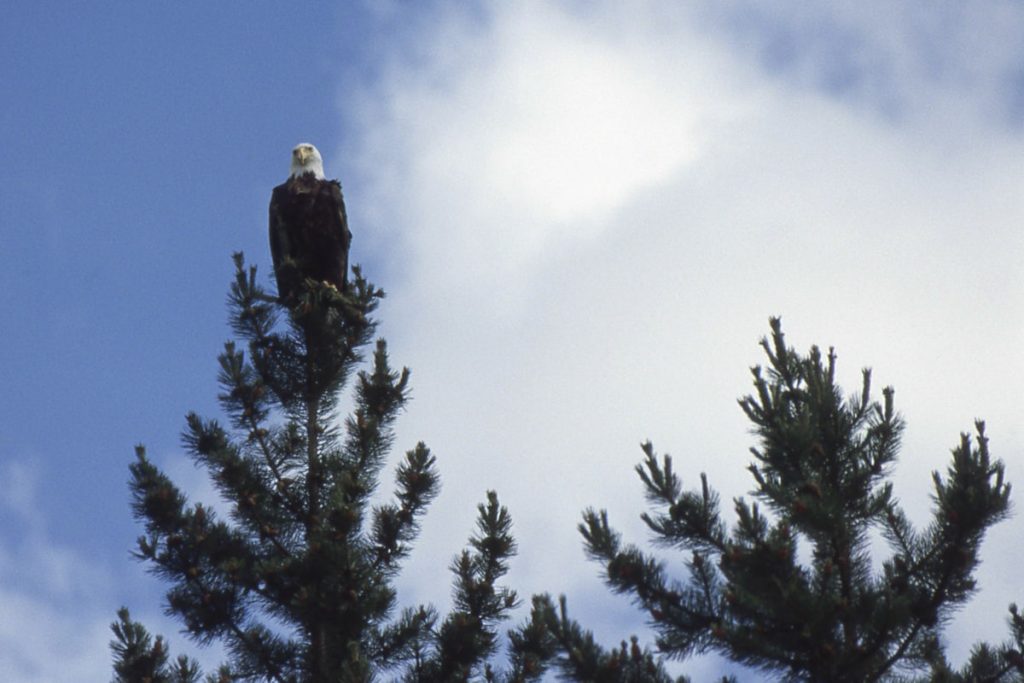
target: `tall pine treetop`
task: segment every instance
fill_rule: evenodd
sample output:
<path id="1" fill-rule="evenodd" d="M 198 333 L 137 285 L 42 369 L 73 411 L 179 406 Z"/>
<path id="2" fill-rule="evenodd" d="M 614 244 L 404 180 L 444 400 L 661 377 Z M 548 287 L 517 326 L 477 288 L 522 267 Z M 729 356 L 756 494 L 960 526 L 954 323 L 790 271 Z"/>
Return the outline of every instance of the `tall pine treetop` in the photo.
<path id="1" fill-rule="evenodd" d="M 383 294 L 353 268 L 353 279 L 342 288 L 307 279 L 286 301 L 271 297 L 259 286 L 255 267 L 247 268 L 239 253 L 229 299 L 231 328 L 243 343 L 228 342 L 219 357 L 220 401 L 229 423 L 188 414 L 182 441 L 191 458 L 208 472 L 230 512 L 225 520 L 204 504 L 192 503 L 139 449 L 130 473 L 134 512 L 145 528 L 136 555 L 169 584 L 166 607 L 196 643 L 222 642 L 229 661 L 208 680 L 313 683 L 368 681 L 387 674 L 418 681 L 463 680 L 483 673 L 496 648 L 496 626 L 517 603 L 515 592 L 498 585 L 515 550 L 509 515 L 493 492 L 479 509 L 478 532 L 454 562 L 454 609 L 444 618 L 431 606 L 398 607 L 394 581 L 418 534 L 420 519 L 440 489 L 436 458 L 422 442 L 406 453 L 395 470 L 395 488 L 389 500 L 376 491 L 394 439 L 393 424 L 408 400 L 408 370 L 392 370 L 384 341 L 378 340 L 369 359 L 363 358 L 377 325 L 371 316 Z M 201 676 L 194 662 L 183 657 L 170 664 L 165 641 L 153 637 L 123 609 L 114 627 L 115 681 L 196 681 Z M 343 387 L 354 377 L 350 413 L 341 417 Z"/>

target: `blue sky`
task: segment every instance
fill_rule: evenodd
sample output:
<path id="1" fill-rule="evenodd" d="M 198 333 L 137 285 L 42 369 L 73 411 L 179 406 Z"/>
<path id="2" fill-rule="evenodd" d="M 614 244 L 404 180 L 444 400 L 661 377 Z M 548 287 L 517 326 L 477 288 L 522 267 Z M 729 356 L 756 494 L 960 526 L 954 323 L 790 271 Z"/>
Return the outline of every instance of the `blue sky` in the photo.
<path id="1" fill-rule="evenodd" d="M 738 1 L 721 3 L 482 3 L 175 3 L 15 3 L 0 27 L 0 229 L 3 233 L 0 445 L 0 667 L 26 681 L 100 680 L 108 675 L 107 624 L 122 603 L 184 645 L 160 611 L 161 586 L 127 555 L 138 532 L 128 509 L 127 466 L 139 441 L 199 499 L 211 492 L 177 446 L 186 411 L 216 416 L 216 354 L 228 336 L 224 303 L 235 249 L 267 271 L 266 204 L 296 142 L 314 141 L 345 188 L 354 237 L 353 257 L 390 295 L 380 313 L 395 361 L 413 368 L 414 402 L 401 423 L 396 454 L 423 438 L 439 456 L 445 484 L 402 585 L 403 598 L 446 604 L 448 580 L 425 582 L 462 546 L 486 488 L 497 488 L 517 522 L 521 553 L 510 580 L 520 592 L 558 591 L 611 642 L 642 626 L 624 600 L 606 594 L 580 550 L 574 526 L 582 507 L 600 505 L 638 542 L 641 492 L 630 472 L 645 437 L 674 455 L 691 482 L 704 470 L 726 498 L 749 491 L 746 449 L 752 444 L 734 399 L 745 393 L 768 315 L 781 314 L 794 345 L 835 344 L 851 388 L 862 366 L 872 365 L 880 384 L 891 384 L 910 425 L 896 490 L 920 524 L 927 520 L 929 478 L 976 416 L 987 418 L 994 452 L 1006 461 L 1011 482 L 1024 479 L 1021 425 L 1024 178 L 1024 9 L 1007 2 L 906 4 L 762 5 Z M 1024 598 L 1011 573 L 1022 522 L 1016 516 L 989 537 L 978 600 L 952 625 L 956 656 L 975 635 L 1000 639 L 1005 604 Z M 695 678 L 715 665 L 694 663 Z"/>

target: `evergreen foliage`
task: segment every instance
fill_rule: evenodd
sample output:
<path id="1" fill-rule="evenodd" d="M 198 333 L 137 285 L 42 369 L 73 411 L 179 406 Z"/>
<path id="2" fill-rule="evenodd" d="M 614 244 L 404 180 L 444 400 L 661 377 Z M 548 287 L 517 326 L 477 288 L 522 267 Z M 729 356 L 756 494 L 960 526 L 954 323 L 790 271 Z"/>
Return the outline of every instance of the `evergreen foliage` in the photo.
<path id="1" fill-rule="evenodd" d="M 754 501 L 734 500 L 736 522 L 730 530 L 721 516 L 719 498 L 702 474 L 700 488 L 685 491 L 669 456 L 658 457 L 650 443 L 644 444 L 645 460 L 636 468 L 651 508 L 642 516 L 659 546 L 686 551 L 689 581 L 671 580 L 662 561 L 632 545 L 625 545 L 602 511 L 586 510 L 580 528 L 589 556 L 603 564 L 606 582 L 613 591 L 630 595 L 651 618 L 660 652 L 674 658 L 713 651 L 781 680 L 824 682 L 904 681 L 1024 681 L 1024 621 L 1011 606 L 1012 641 L 999 646 L 978 645 L 963 670 L 953 671 L 944 657 L 941 635 L 952 614 L 973 595 L 981 541 L 988 528 L 1008 515 L 1010 486 L 1003 479 L 1003 463 L 991 460 L 983 422 L 977 422 L 975 438 L 963 435 L 945 475 L 934 472 L 934 516 L 927 528 L 916 531 L 899 505 L 887 479 L 896 460 L 904 423 L 894 408 L 892 388 L 883 389 L 881 404 L 872 398 L 870 372 L 865 369 L 859 393 L 845 398 L 835 381 L 835 354 L 814 348 L 804 357 L 786 346 L 779 319 L 771 319 L 772 335 L 762 341 L 769 367 L 753 367 L 755 392 L 739 402 L 759 440 L 749 469 L 755 481 Z M 871 531 L 878 530 L 892 553 L 876 570 L 868 551 Z M 797 561 L 800 544 L 810 553 L 809 566 Z M 591 665 L 599 665 L 603 654 L 586 655 Z M 589 673 L 576 680 L 599 680 Z"/>
<path id="2" fill-rule="evenodd" d="M 530 621 L 509 633 L 512 670 L 508 680 L 517 681 L 538 681 L 552 668 L 559 679 L 599 683 L 689 683 L 686 677 L 673 678 L 666 672 L 663 665 L 648 648 L 641 648 L 636 637 L 631 637 L 629 645 L 624 640 L 618 649 L 607 649 L 597 643 L 592 632 L 586 630 L 568 616 L 565 597 L 560 598 L 557 611 L 549 595 L 540 595 L 533 598 Z"/>
<path id="3" fill-rule="evenodd" d="M 375 345 L 369 370 L 357 371 L 376 326 L 371 316 L 383 294 L 355 270 L 344 291 L 308 280 L 290 308 L 263 292 L 239 253 L 229 301 L 231 328 L 247 344 L 244 351 L 229 341 L 220 357 L 220 399 L 229 424 L 188 414 L 183 441 L 193 460 L 208 471 L 229 510 L 228 520 L 186 497 L 139 449 L 130 473 L 134 515 L 146 527 L 135 554 L 168 583 L 167 608 L 197 643 L 224 643 L 230 661 L 204 677 L 195 661 L 183 656 L 171 661 L 165 640 L 153 636 L 122 607 L 113 626 L 114 683 L 351 682 L 388 678 L 413 682 L 486 680 L 513 683 L 559 679 L 603 683 L 689 683 L 666 672 L 663 659 L 715 652 L 779 680 L 816 682 L 919 681 L 950 683 L 1024 681 L 1024 618 L 1010 606 L 1011 639 L 1001 645 L 978 644 L 965 667 L 956 671 L 945 658 L 941 635 L 952 614 L 973 595 L 981 542 L 987 529 L 1010 514 L 1003 464 L 991 459 L 982 421 L 973 439 L 963 434 L 944 476 L 934 472 L 934 518 L 924 530 L 915 529 L 895 499 L 889 478 L 904 429 L 889 387 L 875 401 L 867 369 L 858 393 L 846 398 L 835 382 L 835 354 L 814 348 L 804 357 L 786 346 L 778 318 L 762 343 L 769 366 L 752 368 L 755 391 L 739 402 L 758 439 L 749 470 L 756 484 L 753 503 L 737 498 L 732 529 L 722 518 L 719 498 L 702 473 L 699 489 L 685 490 L 670 458 L 644 443 L 644 461 L 636 467 L 651 509 L 641 516 L 661 547 L 686 551 L 689 580 L 674 579 L 655 555 L 623 542 L 603 511 L 586 510 L 580 528 L 589 557 L 601 563 L 610 589 L 630 595 L 649 616 L 657 635 L 655 652 L 633 639 L 607 649 L 547 595 L 534 596 L 528 620 L 507 634 L 508 669 L 496 673 L 489 663 L 502 647 L 497 627 L 518 604 L 515 592 L 499 584 L 516 549 L 509 516 L 492 491 L 478 508 L 477 530 L 452 564 L 454 609 L 444 618 L 430 605 L 398 609 L 393 583 L 418 534 L 420 519 L 440 488 L 435 458 L 422 442 L 406 454 L 395 471 L 396 488 L 388 502 L 379 502 L 378 483 L 393 441 L 393 423 L 408 399 L 408 370 L 392 370 L 383 340 Z M 876 567 L 868 550 L 873 531 L 888 543 L 891 555 Z M 341 421 L 338 400 L 354 373 L 353 411 Z"/>
<path id="4" fill-rule="evenodd" d="M 188 414 L 183 441 L 193 460 L 207 470 L 231 513 L 223 520 L 209 507 L 192 503 L 139 449 L 130 473 L 134 515 L 145 526 L 135 554 L 170 585 L 166 611 L 182 622 L 189 637 L 199 643 L 223 642 L 230 660 L 208 681 L 262 681 L 316 683 L 370 680 L 387 674 L 411 681 L 453 681 L 491 675 L 485 665 L 497 648 L 497 625 L 517 603 L 516 593 L 498 584 L 515 549 L 509 516 L 493 492 L 479 507 L 478 530 L 453 564 L 455 608 L 445 619 L 428 605 L 397 610 L 394 580 L 418 533 L 420 519 L 440 488 L 435 458 L 422 442 L 406 454 L 395 472 L 396 488 L 389 502 L 374 503 L 381 472 L 393 441 L 393 423 L 409 397 L 408 370 L 392 371 L 383 340 L 375 344 L 370 369 L 356 372 L 376 327 L 371 315 L 383 295 L 354 268 L 352 282 L 342 290 L 308 280 L 293 307 L 287 308 L 260 288 L 255 272 L 238 253 L 229 299 L 231 327 L 247 344 L 245 352 L 230 341 L 220 356 L 220 399 L 229 424 Z M 164 640 L 153 637 L 123 609 L 112 627 L 115 682 L 199 681 L 199 667 L 185 657 L 170 665 Z M 341 423 L 338 406 L 344 385 L 355 372 L 353 412 Z"/>
<path id="5" fill-rule="evenodd" d="M 116 658 L 114 668 L 115 674 L 114 683 L 132 683 L 140 681 L 147 681 L 151 683 L 196 683 L 200 678 L 200 672 L 197 663 L 182 655 L 172 664 L 168 663 L 169 656 L 163 638 L 159 636 L 154 640 L 142 624 L 132 621 L 127 609 L 123 608 L 118 611 L 118 621 L 111 626 L 116 638 L 110 645 Z M 210 681 L 218 680 L 211 676 Z"/>

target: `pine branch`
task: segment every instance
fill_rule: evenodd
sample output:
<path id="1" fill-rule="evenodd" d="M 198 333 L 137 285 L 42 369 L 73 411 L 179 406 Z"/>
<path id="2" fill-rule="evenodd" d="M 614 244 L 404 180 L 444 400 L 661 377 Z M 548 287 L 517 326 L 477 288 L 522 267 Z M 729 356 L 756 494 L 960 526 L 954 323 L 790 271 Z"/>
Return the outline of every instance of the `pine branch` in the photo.
<path id="1" fill-rule="evenodd" d="M 606 513 L 587 510 L 580 528 L 588 555 L 605 566 L 607 585 L 615 592 L 628 594 L 653 617 L 661 652 L 678 656 L 709 650 L 788 679 L 842 681 L 895 680 L 893 671 L 941 670 L 941 646 L 938 636 L 952 612 L 972 595 L 980 545 L 987 528 L 1008 515 L 1009 487 L 1003 480 L 1003 464 L 990 458 L 983 423 L 978 423 L 975 449 L 964 435 L 945 478 L 935 474 L 935 521 L 922 533 L 916 532 L 894 499 L 889 475 L 898 453 L 904 423 L 895 409 L 893 388 L 882 389 L 882 402 L 873 401 L 871 370 L 863 370 L 860 390 L 846 399 L 835 382 L 837 355 L 831 347 L 825 354 L 815 346 L 804 356 L 786 346 L 779 319 L 771 319 L 772 334 L 761 341 L 768 365 L 752 368 L 754 392 L 738 402 L 758 439 L 749 468 L 756 484 L 754 505 L 735 500 L 736 523 L 729 530 L 720 517 L 717 498 L 704 477 L 699 491 L 684 491 L 668 455 L 659 460 L 649 442 L 643 445 L 645 458 L 636 468 L 650 506 L 641 518 L 655 534 L 655 544 L 690 551 L 688 584 L 678 584 L 668 577 L 664 565 L 627 543 L 609 526 Z M 982 680 L 1010 673 L 1024 648 L 1010 644 L 997 648 L 979 645 L 973 670 Z M 873 525 L 880 528 L 893 553 L 875 574 L 868 551 L 868 533 Z M 798 564 L 796 550 L 800 541 L 810 544 L 812 563 L 808 568 Z"/>
<path id="2" fill-rule="evenodd" d="M 640 517 L 657 536 L 656 543 L 670 547 L 674 546 L 709 553 L 719 553 L 724 550 L 726 533 L 719 514 L 719 497 L 709 486 L 705 475 L 701 473 L 701 489 L 699 493 L 683 491 L 681 482 L 672 469 L 672 458 L 666 454 L 660 464 L 650 442 L 645 442 L 642 447 L 646 456 L 644 462 L 635 468 L 645 486 L 645 494 L 650 505 L 662 508 L 662 512 L 655 514 L 645 512 Z"/>
<path id="3" fill-rule="evenodd" d="M 649 650 L 640 647 L 636 637 L 631 638 L 629 645 L 624 641 L 618 649 L 607 650 L 596 642 L 592 633 L 584 629 L 568 616 L 565 597 L 560 598 L 557 611 L 549 595 L 534 596 L 529 622 L 510 634 L 512 669 L 509 681 L 538 681 L 553 664 L 561 677 L 570 680 L 612 683 L 688 683 L 685 677 L 671 678 Z"/>
<path id="4" fill-rule="evenodd" d="M 142 624 L 131 620 L 128 609 L 123 607 L 117 611 L 118 620 L 110 625 L 116 639 L 110 642 L 110 647 L 114 657 L 114 683 L 197 683 L 201 676 L 199 666 L 195 661 L 183 656 L 179 657 L 172 665 L 168 663 L 169 656 L 163 637 L 157 636 L 155 641 Z"/>
<path id="5" fill-rule="evenodd" d="M 500 505 L 496 494 L 489 490 L 487 503 L 478 505 L 477 530 L 470 539 L 469 548 L 456 557 L 451 566 L 455 579 L 453 589 L 454 609 L 433 632 L 433 647 L 431 652 L 421 652 L 410 674 L 409 680 L 424 681 L 464 681 L 483 669 L 485 679 L 495 675 L 485 663 L 497 648 L 497 626 L 517 604 L 516 592 L 498 585 L 498 580 L 508 572 L 508 560 L 517 552 L 511 533 L 511 519 L 506 508 Z"/>
<path id="6" fill-rule="evenodd" d="M 395 494 L 398 503 L 380 506 L 374 510 L 373 539 L 377 549 L 377 567 L 381 570 L 395 570 L 396 561 L 407 556 L 412 542 L 418 534 L 419 528 L 418 520 L 439 491 L 439 477 L 436 470 L 436 461 L 424 444 L 420 442 L 415 450 L 407 452 L 405 461 L 398 468 L 397 475 L 398 489 Z"/>

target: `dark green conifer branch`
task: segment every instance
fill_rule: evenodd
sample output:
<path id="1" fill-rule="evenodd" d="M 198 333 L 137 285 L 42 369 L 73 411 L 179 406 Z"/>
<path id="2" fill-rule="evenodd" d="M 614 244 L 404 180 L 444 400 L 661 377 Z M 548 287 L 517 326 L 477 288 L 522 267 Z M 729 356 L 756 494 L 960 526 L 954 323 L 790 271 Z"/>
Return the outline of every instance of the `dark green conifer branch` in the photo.
<path id="1" fill-rule="evenodd" d="M 122 608 L 117 612 L 118 620 L 111 625 L 115 638 L 110 644 L 116 660 L 113 683 L 134 683 L 138 681 L 149 681 L 153 683 L 198 683 L 201 676 L 197 663 L 184 656 L 180 656 L 173 664 L 168 663 L 169 656 L 163 637 L 157 636 L 154 640 L 142 624 L 131 620 L 129 612 L 126 608 Z"/>
<path id="2" fill-rule="evenodd" d="M 702 474 L 698 490 L 685 490 L 668 455 L 659 459 L 650 444 L 644 444 L 645 459 L 637 468 L 650 508 L 642 517 L 659 545 L 688 552 L 686 581 L 671 579 L 662 560 L 622 541 L 603 511 L 586 510 L 580 528 L 588 555 L 603 565 L 605 581 L 614 592 L 629 594 L 651 618 L 659 651 L 674 658 L 712 651 L 786 681 L 897 681 L 927 670 L 935 680 L 1021 681 L 1021 622 L 1014 611 L 1010 618 L 1015 640 L 997 647 L 980 644 L 962 672 L 951 671 L 943 656 L 942 631 L 952 614 L 973 594 L 981 541 L 989 527 L 1008 516 L 1010 487 L 1004 480 L 1002 463 L 991 459 L 983 423 L 977 422 L 975 438 L 963 434 L 945 476 L 935 473 L 933 521 L 922 531 L 915 530 L 895 500 L 888 478 L 897 456 L 904 423 L 894 408 L 894 390 L 884 388 L 881 403 L 872 398 L 870 371 L 864 370 L 860 390 L 847 398 L 835 382 L 836 354 L 813 348 L 804 356 L 786 346 L 779 319 L 771 320 L 772 334 L 761 342 L 768 366 L 753 368 L 754 392 L 739 402 L 758 440 L 749 469 L 756 484 L 754 502 L 734 501 L 735 523 L 728 529 L 719 511 L 719 499 Z M 880 530 L 892 553 L 877 569 L 867 549 L 872 529 Z M 521 638 L 543 652 L 542 639 L 525 631 Z M 797 560 L 801 544 L 809 551 L 810 563 Z"/>
<path id="3" fill-rule="evenodd" d="M 308 280 L 286 307 L 259 287 L 255 268 L 247 268 L 239 253 L 229 298 L 231 326 L 243 343 L 228 342 L 219 358 L 220 401 L 228 424 L 188 414 L 183 439 L 185 449 L 210 475 L 229 513 L 224 521 L 209 507 L 193 504 L 147 458 L 141 446 L 131 467 L 133 511 L 146 530 L 135 554 L 169 584 L 167 611 L 182 621 L 189 636 L 199 643 L 220 642 L 226 646 L 229 661 L 216 680 L 298 682 L 369 681 L 389 672 L 418 681 L 464 680 L 485 676 L 485 663 L 497 648 L 496 625 L 515 604 L 515 593 L 498 585 L 515 550 L 509 516 L 492 492 L 481 509 L 477 533 L 456 565 L 455 611 L 442 620 L 432 607 L 397 608 L 393 580 L 417 536 L 420 519 L 440 489 L 436 459 L 421 442 L 397 466 L 395 490 L 391 500 L 375 503 L 379 480 L 394 440 L 393 424 L 409 398 L 408 370 L 392 371 L 384 342 L 376 342 L 370 369 L 356 372 L 376 325 L 371 316 L 383 294 L 365 280 L 357 267 L 344 290 Z M 194 662 L 168 666 L 162 639 L 154 641 L 125 614 L 114 626 L 115 669 L 126 681 L 199 679 Z M 338 415 L 342 390 L 354 374 L 349 417 Z"/>
<path id="4" fill-rule="evenodd" d="M 506 680 L 520 682 L 541 680 L 552 667 L 560 678 L 567 680 L 586 681 L 597 683 L 690 683 L 687 677 L 672 678 L 649 649 L 641 647 L 634 636 L 628 644 L 623 640 L 619 648 L 607 649 L 597 643 L 592 633 L 568 616 L 565 598 L 560 598 L 557 609 L 549 595 L 534 596 L 529 621 L 510 633 L 510 656 L 513 665 Z"/>
<path id="5" fill-rule="evenodd" d="M 517 593 L 497 583 L 508 572 L 508 562 L 517 550 L 511 531 L 511 518 L 506 508 L 500 505 L 495 492 L 489 491 L 487 503 L 478 506 L 477 532 L 470 538 L 470 547 L 454 559 L 451 569 L 455 577 L 453 589 L 454 610 L 431 631 L 429 640 L 419 643 L 415 665 L 405 680 L 416 681 L 465 681 L 480 677 L 491 680 L 495 675 L 486 664 L 498 647 L 497 627 L 517 604 Z"/>

